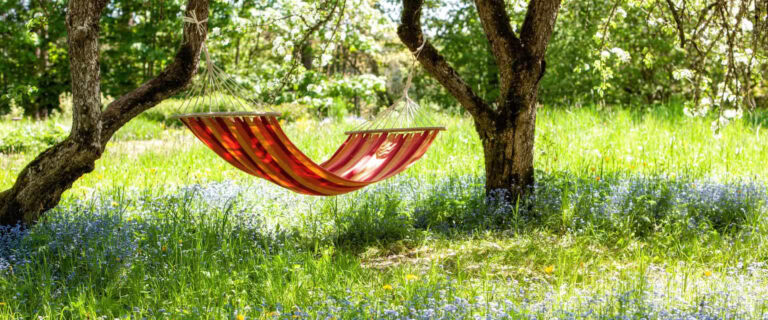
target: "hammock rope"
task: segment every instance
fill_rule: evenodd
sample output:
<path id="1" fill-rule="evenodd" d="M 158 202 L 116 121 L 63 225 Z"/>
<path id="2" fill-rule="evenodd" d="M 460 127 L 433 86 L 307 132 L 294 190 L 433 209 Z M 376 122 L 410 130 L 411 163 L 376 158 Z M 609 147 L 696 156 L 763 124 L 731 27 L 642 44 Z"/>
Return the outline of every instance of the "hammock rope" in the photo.
<path id="1" fill-rule="evenodd" d="M 248 99 L 241 85 L 213 63 L 204 41 L 201 49 L 205 60 L 205 66 L 199 75 L 200 81 L 193 82 L 193 86 L 186 94 L 176 116 L 194 135 L 220 157 L 239 170 L 264 179 L 290 190 L 307 195 L 328 196 L 348 193 L 389 178 L 405 170 L 424 155 L 443 127 L 437 126 L 429 117 L 407 94 L 411 86 L 415 60 L 411 67 L 402 95 L 396 102 L 373 119 L 346 133 L 348 137 L 327 161 L 316 163 L 295 146 L 283 131 L 278 118 L 281 114 L 263 106 L 258 111 L 252 106 L 260 104 L 254 99 Z M 184 17 L 184 22 L 195 24 L 198 32 L 203 36 L 205 20 L 198 20 L 193 13 L 190 17 Z M 415 53 L 417 59 L 424 44 Z"/>

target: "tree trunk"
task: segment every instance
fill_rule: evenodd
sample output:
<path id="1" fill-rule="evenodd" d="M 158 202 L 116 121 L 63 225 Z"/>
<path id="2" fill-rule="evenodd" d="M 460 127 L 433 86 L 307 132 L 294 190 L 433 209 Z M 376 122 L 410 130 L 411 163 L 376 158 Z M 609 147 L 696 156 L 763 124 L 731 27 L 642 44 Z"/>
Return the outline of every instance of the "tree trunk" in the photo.
<path id="1" fill-rule="evenodd" d="M 501 190 L 510 200 L 515 201 L 517 197 L 527 194 L 534 181 L 534 172 L 533 161 L 536 107 L 531 105 L 527 112 L 520 113 L 513 124 L 500 129 L 490 128 L 483 136 L 482 142 L 484 151 L 486 178 L 486 193 L 490 195 Z"/>
<path id="2" fill-rule="evenodd" d="M 206 36 L 207 23 L 202 24 L 200 30 L 194 24 L 185 24 L 184 29 L 184 41 L 172 63 L 154 79 L 114 101 L 103 112 L 100 97 L 98 53 L 99 18 L 107 0 L 70 0 L 68 5 L 67 26 L 74 109 L 72 127 L 69 137 L 45 151 L 23 169 L 12 188 L 0 193 L 0 224 L 9 225 L 21 222 L 29 224 L 37 221 L 41 214 L 57 205 L 62 195 L 81 176 L 92 171 L 96 160 L 100 158 L 108 141 L 117 130 L 134 117 L 184 88 L 190 81 L 197 67 L 202 44 Z M 208 0 L 188 0 L 186 16 L 195 15 L 200 21 L 208 18 Z"/>
<path id="3" fill-rule="evenodd" d="M 504 0 L 475 0 L 475 5 L 494 58 L 499 69 L 500 96 L 493 109 L 490 102 L 483 101 L 452 67 L 423 34 L 420 21 L 424 0 L 403 0 L 403 10 L 398 31 L 399 38 L 413 52 L 420 50 L 417 59 L 426 71 L 440 83 L 473 117 L 476 129 L 483 144 L 486 175 L 486 193 L 490 196 L 503 189 L 507 199 L 513 201 L 524 196 L 534 184 L 533 163 L 536 110 L 539 81 L 544 74 L 546 65 L 544 58 L 560 5 L 560 0 L 530 0 L 519 38 L 513 33 Z"/>

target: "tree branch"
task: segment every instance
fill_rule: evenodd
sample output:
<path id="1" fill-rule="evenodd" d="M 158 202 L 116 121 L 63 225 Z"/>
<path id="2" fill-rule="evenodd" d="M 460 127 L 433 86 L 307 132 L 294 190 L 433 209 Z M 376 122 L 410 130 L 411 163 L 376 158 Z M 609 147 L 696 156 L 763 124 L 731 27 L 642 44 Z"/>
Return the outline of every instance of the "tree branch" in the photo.
<path id="1" fill-rule="evenodd" d="M 202 22 L 203 33 L 199 34 L 196 25 L 187 22 L 184 27 L 184 40 L 175 57 L 174 61 L 155 78 L 119 98 L 110 104 L 104 111 L 101 117 L 103 128 L 101 141 L 104 145 L 119 128 L 142 112 L 155 106 L 163 100 L 185 88 L 191 80 L 195 73 L 199 62 L 202 46 L 207 36 L 207 30 L 208 22 Z M 199 21 L 207 19 L 209 15 L 209 0 L 188 0 L 185 16 L 192 16 L 193 11 Z"/>
<path id="2" fill-rule="evenodd" d="M 69 58 L 71 66 L 78 66 L 71 68 L 71 82 L 73 86 L 73 125 L 69 138 L 78 143 L 93 148 L 92 152 L 101 153 L 100 135 L 101 129 L 101 124 L 99 120 L 101 113 L 100 88 L 99 84 L 100 76 L 100 68 L 98 59 L 99 49 L 98 39 L 99 35 L 99 17 L 106 6 L 107 0 L 92 1 L 84 0 L 71 0 L 68 5 L 68 13 L 66 17 L 68 36 Z"/>
<path id="3" fill-rule="evenodd" d="M 487 39 L 489 43 L 497 65 L 499 69 L 500 82 L 501 86 L 500 90 L 502 96 L 506 96 L 510 88 L 515 73 L 514 66 L 515 62 L 524 53 L 522 44 L 513 31 L 510 23 L 510 19 L 506 11 L 504 0 L 475 0 L 475 4 Z"/>
<path id="4" fill-rule="evenodd" d="M 507 72 L 512 72 L 512 66 L 515 60 L 522 52 L 523 47 L 520 41 L 514 33 L 511 26 L 509 17 L 505 8 L 505 4 L 503 0 L 475 0 L 475 4 L 485 33 L 491 47 L 494 56 L 503 76 Z"/>
<path id="5" fill-rule="evenodd" d="M 674 20 L 677 27 L 679 39 L 681 44 L 680 43 L 681 48 L 685 48 L 685 39 L 684 26 L 679 13 L 674 5 L 671 0 L 666 0 L 668 6 L 672 14 Z"/>
<path id="6" fill-rule="evenodd" d="M 448 63 L 445 59 L 429 41 L 427 41 L 423 34 L 420 20 L 422 7 L 425 0 L 403 0 L 403 9 L 401 19 L 401 23 L 398 27 L 397 33 L 402 42 L 409 48 L 412 53 L 423 47 L 418 55 L 418 60 L 428 73 L 444 86 L 472 116 L 480 124 L 490 126 L 494 118 L 494 112 L 472 89 Z"/>
<path id="7" fill-rule="evenodd" d="M 524 22 L 521 31 L 521 41 L 528 54 L 539 60 L 544 58 L 550 37 L 554 27 L 561 0 L 530 0 Z"/>

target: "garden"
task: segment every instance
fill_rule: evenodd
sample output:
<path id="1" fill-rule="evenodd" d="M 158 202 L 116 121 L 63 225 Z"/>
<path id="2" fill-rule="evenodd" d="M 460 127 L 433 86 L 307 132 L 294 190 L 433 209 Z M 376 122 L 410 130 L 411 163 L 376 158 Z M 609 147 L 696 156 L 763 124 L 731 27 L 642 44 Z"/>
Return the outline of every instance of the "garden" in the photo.
<path id="1" fill-rule="evenodd" d="M 316 162 L 330 158 L 351 132 L 399 100 L 403 87 L 433 121 L 445 127 L 421 158 L 400 174 L 350 193 L 325 197 L 300 194 L 243 172 L 215 153 L 175 117 L 190 99 L 179 91 L 127 121 L 108 139 L 94 165 L 62 190 L 61 198 L 33 222 L 0 224 L 0 319 L 768 319 L 768 109 L 764 108 L 767 41 L 742 44 L 751 48 L 718 47 L 707 53 L 675 49 L 679 30 L 663 23 L 647 25 L 637 22 L 644 16 L 672 21 L 679 13 L 697 28 L 696 17 L 648 4 L 606 1 L 600 6 L 563 2 L 547 54 L 547 70 L 540 82 L 539 103 L 533 104 L 532 184 L 523 192 L 489 188 L 487 137 L 479 116 L 454 96 L 432 72 L 398 42 L 397 27 L 405 2 L 329 1 L 319 2 L 211 3 L 209 47 L 214 61 L 279 114 L 278 123 L 298 149 Z M 0 63 L 0 191 L 14 189 L 40 158 L 67 144 L 82 126 L 84 102 L 69 90 L 65 18 L 48 13 L 70 8 L 77 0 L 0 4 L 2 28 L 31 37 L 0 51 L 15 58 Z M 179 18 L 187 0 L 152 3 L 118 0 L 102 15 L 102 92 L 98 93 L 104 114 L 122 101 L 120 97 L 172 64 L 181 35 L 169 31 L 190 27 Z M 495 63 L 475 4 L 449 1 L 426 5 L 426 33 L 483 100 L 500 101 L 499 77 L 505 66 Z M 42 29 L 49 53 L 45 76 L 9 72 L 36 61 L 33 53 Z M 743 0 L 756 18 L 751 28 L 737 27 L 738 36 L 760 38 L 762 4 Z M 505 7 L 514 23 L 524 20 L 528 1 L 513 1 Z M 694 27 L 688 43 L 728 40 L 699 34 Z M 584 40 L 572 32 L 557 32 L 576 25 L 592 34 Z M 286 12 L 298 12 L 316 20 L 278 19 Z M 633 38 L 630 34 L 642 31 L 659 37 Z M 752 55 L 750 64 L 726 63 Z M 129 18 L 121 13 L 128 9 L 145 14 Z M 691 15 L 699 1 L 686 1 Z M 154 67 L 143 55 L 158 56 Z M 298 45 L 307 33 L 314 40 Z"/>

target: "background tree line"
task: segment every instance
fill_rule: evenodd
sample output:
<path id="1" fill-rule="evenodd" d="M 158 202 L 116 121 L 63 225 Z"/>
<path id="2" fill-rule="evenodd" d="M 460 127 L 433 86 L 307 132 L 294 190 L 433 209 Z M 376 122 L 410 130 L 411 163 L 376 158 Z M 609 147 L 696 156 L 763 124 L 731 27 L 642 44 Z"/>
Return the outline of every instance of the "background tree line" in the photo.
<path id="1" fill-rule="evenodd" d="M 540 102 L 550 105 L 615 104 L 634 106 L 661 103 L 684 104 L 690 114 L 703 114 L 708 110 L 719 110 L 725 120 L 744 110 L 766 105 L 768 64 L 768 2 L 761 0 L 708 1 L 704 0 L 595 0 L 564 2 L 546 57 L 546 74 L 541 83 Z M 377 110 L 395 100 L 412 61 L 395 34 L 399 1 L 348 0 L 331 22 L 321 24 L 309 39 L 302 39 L 305 30 L 316 22 L 314 3 L 277 0 L 212 2 L 208 45 L 215 60 L 263 102 L 310 110 L 322 116 L 358 113 L 362 110 Z M 58 109 L 60 96 L 70 89 L 65 26 L 66 0 L 23 0 L 0 3 L 0 113 L 9 113 L 12 107 L 29 115 L 43 116 Z M 183 0 L 161 1 L 118 0 L 110 3 L 101 19 L 102 85 L 104 94 L 117 97 L 153 77 L 169 63 L 181 37 Z M 482 98 L 491 101 L 498 97 L 497 69 L 472 1 L 427 1 L 424 22 L 428 38 Z M 456 107 L 455 101 L 438 83 L 418 69 L 414 96 L 448 110 Z M 507 8 L 515 26 L 523 22 L 527 1 L 509 1 Z"/>

